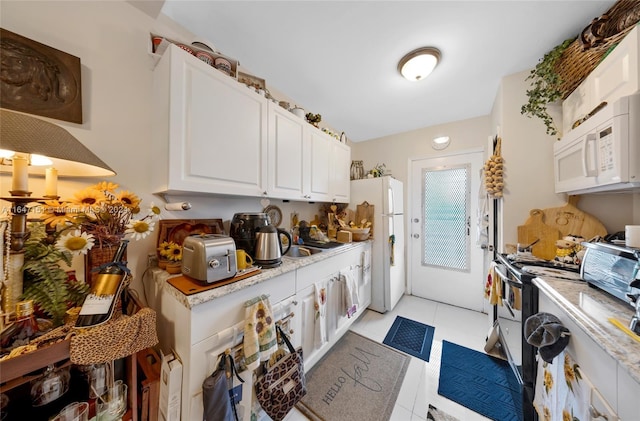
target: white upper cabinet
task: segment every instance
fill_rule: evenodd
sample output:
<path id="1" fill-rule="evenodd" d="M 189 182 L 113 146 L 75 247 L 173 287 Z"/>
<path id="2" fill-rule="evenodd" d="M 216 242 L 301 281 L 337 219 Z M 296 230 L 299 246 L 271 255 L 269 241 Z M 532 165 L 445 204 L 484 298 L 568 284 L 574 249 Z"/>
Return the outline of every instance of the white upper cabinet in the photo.
<path id="1" fill-rule="evenodd" d="M 636 93 L 639 89 L 640 45 L 639 40 L 640 36 L 637 25 L 623 39 L 564 101 L 562 105 L 563 115 L 563 136 L 570 132 L 574 123 L 591 112 L 603 102 L 612 103 L 619 98 Z"/>
<path id="2" fill-rule="evenodd" d="M 344 203 L 349 203 L 350 199 L 350 174 L 351 152 L 350 147 L 342 143 L 336 142 L 332 142 L 330 180 L 330 188 L 333 202 Z"/>
<path id="3" fill-rule="evenodd" d="M 331 137 L 320 131 L 310 126 L 308 129 L 308 135 L 306 140 L 311 153 L 305 155 L 305 166 L 306 170 L 303 175 L 304 193 L 305 200 L 316 201 L 331 201 L 330 188 Z"/>
<path id="4" fill-rule="evenodd" d="M 267 195 L 271 197 L 295 200 L 303 200 L 303 177 L 305 145 L 305 127 L 308 123 L 273 102 L 269 106 L 268 175 L 268 182 Z"/>
<path id="5" fill-rule="evenodd" d="M 152 158 L 154 163 L 152 188 L 155 193 L 176 194 L 187 193 L 218 194 L 276 198 L 300 201 L 348 202 L 349 186 L 350 148 L 286 110 L 172 44 L 159 61 L 154 71 L 154 117 Z"/>
<path id="6" fill-rule="evenodd" d="M 154 169 L 153 186 L 155 192 L 177 193 L 181 192 L 206 193 L 258 196 L 264 192 L 266 185 L 266 168 L 264 159 L 267 143 L 267 100 L 236 81 L 172 44 L 165 53 L 154 71 L 154 123 Z"/>
<path id="7" fill-rule="evenodd" d="M 348 202 L 350 185 L 349 173 L 350 165 L 350 148 L 276 104 L 269 103 L 268 165 L 268 184 L 267 197 L 304 201 Z"/>

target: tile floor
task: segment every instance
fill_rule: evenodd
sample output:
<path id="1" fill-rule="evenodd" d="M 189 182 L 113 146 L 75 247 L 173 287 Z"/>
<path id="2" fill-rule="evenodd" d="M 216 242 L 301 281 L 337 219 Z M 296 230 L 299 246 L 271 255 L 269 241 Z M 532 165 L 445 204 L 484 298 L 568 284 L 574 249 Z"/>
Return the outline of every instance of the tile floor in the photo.
<path id="1" fill-rule="evenodd" d="M 412 357 L 391 418 L 392 421 L 415 421 L 426 420 L 427 411 L 430 404 L 464 421 L 488 420 L 485 417 L 439 395 L 437 390 L 443 339 L 482 352 L 490 324 L 488 316 L 489 315 L 411 296 L 404 296 L 393 311 L 383 314 L 369 310 L 354 323 L 351 330 L 381 343 L 396 317 L 400 316 L 433 326 L 435 331 L 429 362 Z M 305 421 L 306 417 L 295 409 L 286 417 L 285 421 Z"/>

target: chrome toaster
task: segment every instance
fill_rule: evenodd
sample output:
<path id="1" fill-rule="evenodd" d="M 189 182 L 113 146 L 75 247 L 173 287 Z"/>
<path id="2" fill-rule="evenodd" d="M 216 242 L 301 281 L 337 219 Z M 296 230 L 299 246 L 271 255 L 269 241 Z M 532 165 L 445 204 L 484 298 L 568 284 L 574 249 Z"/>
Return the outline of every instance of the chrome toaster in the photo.
<path id="1" fill-rule="evenodd" d="M 212 283 L 221 280 L 230 278 L 236 275 L 237 271 L 235 242 L 231 237 L 219 234 L 195 234 L 185 238 L 183 245 L 182 273 L 191 278 L 208 283 Z"/>

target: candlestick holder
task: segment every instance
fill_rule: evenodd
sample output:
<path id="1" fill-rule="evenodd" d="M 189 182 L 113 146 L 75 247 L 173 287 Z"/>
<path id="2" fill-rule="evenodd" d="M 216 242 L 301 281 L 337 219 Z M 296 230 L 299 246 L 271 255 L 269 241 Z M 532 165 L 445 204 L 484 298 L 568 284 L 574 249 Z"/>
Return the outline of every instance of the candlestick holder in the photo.
<path id="1" fill-rule="evenodd" d="M 28 203 L 42 201 L 44 198 L 39 198 L 31 197 L 32 192 L 17 190 L 10 191 L 11 196 L 0 198 L 1 199 L 12 203 L 11 210 L 11 251 L 18 252 L 22 250 L 25 242 L 29 238 L 29 233 L 27 229 L 27 215 L 29 211 Z"/>

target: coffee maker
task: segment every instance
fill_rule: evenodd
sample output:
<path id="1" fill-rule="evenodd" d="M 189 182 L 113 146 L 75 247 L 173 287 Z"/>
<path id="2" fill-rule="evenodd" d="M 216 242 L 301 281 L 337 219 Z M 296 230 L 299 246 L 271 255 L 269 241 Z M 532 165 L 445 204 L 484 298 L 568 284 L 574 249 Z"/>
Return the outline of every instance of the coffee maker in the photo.
<path id="1" fill-rule="evenodd" d="M 255 248 L 256 244 L 256 235 L 261 228 L 270 224 L 270 218 L 266 213 L 258 212 L 253 213 L 248 212 L 244 213 L 235 213 L 230 224 L 230 235 L 233 239 L 237 249 L 245 250 L 252 258 L 256 258 Z"/>

